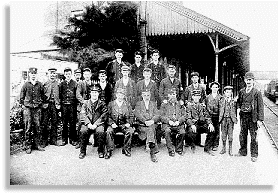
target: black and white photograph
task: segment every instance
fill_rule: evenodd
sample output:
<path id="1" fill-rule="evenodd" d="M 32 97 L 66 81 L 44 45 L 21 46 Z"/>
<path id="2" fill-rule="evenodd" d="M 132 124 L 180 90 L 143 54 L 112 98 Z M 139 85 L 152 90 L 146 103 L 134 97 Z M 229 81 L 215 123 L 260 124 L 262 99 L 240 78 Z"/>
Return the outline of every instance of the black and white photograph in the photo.
<path id="1" fill-rule="evenodd" d="M 139 186 L 185 186 L 269 186 L 267 190 L 272 191 L 278 183 L 278 1 L 10 1 L 9 6 L 9 49 L 7 54 L 9 71 L 8 95 L 9 123 L 5 131 L 9 136 L 7 151 L 8 186 L 90 186 Z"/>

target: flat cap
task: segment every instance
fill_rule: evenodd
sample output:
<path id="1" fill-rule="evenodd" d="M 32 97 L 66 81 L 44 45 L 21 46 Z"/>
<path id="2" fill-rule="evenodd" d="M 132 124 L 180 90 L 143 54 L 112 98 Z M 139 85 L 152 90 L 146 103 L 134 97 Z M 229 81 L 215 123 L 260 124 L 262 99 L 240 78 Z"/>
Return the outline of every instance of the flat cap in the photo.
<path id="1" fill-rule="evenodd" d="M 30 67 L 29 69 L 29 73 L 36 74 L 37 74 L 37 68 L 33 67 Z"/>
<path id="2" fill-rule="evenodd" d="M 255 78 L 253 73 L 251 72 L 247 72 L 244 77 L 246 79 L 251 78 L 249 79 L 254 79 Z"/>
<path id="3" fill-rule="evenodd" d="M 91 69 L 89 68 L 85 68 L 84 67 L 83 72 L 91 72 Z"/>
<path id="4" fill-rule="evenodd" d="M 117 49 L 116 48 L 115 53 L 122 53 L 123 55 L 124 51 L 121 49 Z"/>
<path id="5" fill-rule="evenodd" d="M 199 76 L 199 73 L 197 72 L 192 72 L 191 75 L 191 77 L 196 76 L 200 77 Z"/>
<path id="6" fill-rule="evenodd" d="M 231 86 L 225 86 L 223 91 L 228 90 L 233 90 L 233 87 Z"/>
<path id="7" fill-rule="evenodd" d="M 130 71 L 130 67 L 126 65 L 124 65 L 121 67 L 121 71 Z"/>
<path id="8" fill-rule="evenodd" d="M 64 72 L 71 71 L 73 70 L 69 67 L 66 67 L 64 70 Z"/>
<path id="9" fill-rule="evenodd" d="M 100 89 L 98 85 L 94 85 L 90 86 L 89 90 L 90 88 L 90 92 L 93 91 L 98 91 L 99 93 Z"/>
<path id="10" fill-rule="evenodd" d="M 76 73 L 81 73 L 81 69 L 77 69 L 73 72 Z"/>
<path id="11" fill-rule="evenodd" d="M 51 68 L 49 68 L 48 71 L 53 72 L 53 71 L 57 71 L 57 69 L 53 67 Z"/>
<path id="12" fill-rule="evenodd" d="M 159 54 L 160 53 L 159 50 L 155 49 L 151 51 L 151 54 L 158 53 Z"/>
<path id="13" fill-rule="evenodd" d="M 171 88 L 167 89 L 167 94 L 174 94 L 175 93 L 176 95 L 176 89 L 174 88 Z"/>
<path id="14" fill-rule="evenodd" d="M 121 93 L 125 95 L 126 95 L 126 90 L 122 88 L 117 88 L 116 91 L 116 93 Z"/>
<path id="15" fill-rule="evenodd" d="M 201 96 L 201 91 L 196 89 L 192 91 L 192 96 Z"/>
<path id="16" fill-rule="evenodd" d="M 142 70 L 145 72 L 152 72 L 152 69 L 148 67 L 146 67 Z"/>
<path id="17" fill-rule="evenodd" d="M 168 64 L 168 69 L 176 69 L 176 67 L 174 65 L 170 64 Z"/>
<path id="18" fill-rule="evenodd" d="M 220 87 L 220 86 L 219 82 L 215 81 L 214 81 L 210 83 L 209 88 L 213 87 L 211 86 L 215 84 L 216 86 L 217 84 L 219 89 Z"/>
<path id="19" fill-rule="evenodd" d="M 134 55 L 136 55 L 134 56 L 138 55 L 142 56 L 142 53 L 140 51 L 136 51 Z"/>
<path id="20" fill-rule="evenodd" d="M 106 75 L 106 70 L 99 70 L 99 74 L 104 75 Z"/>

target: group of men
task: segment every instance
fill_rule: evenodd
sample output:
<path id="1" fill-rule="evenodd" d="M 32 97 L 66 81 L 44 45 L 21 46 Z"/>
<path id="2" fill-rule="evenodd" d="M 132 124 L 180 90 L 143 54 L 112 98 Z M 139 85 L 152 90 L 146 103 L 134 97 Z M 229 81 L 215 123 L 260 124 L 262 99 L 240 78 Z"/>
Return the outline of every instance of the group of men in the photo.
<path id="1" fill-rule="evenodd" d="M 134 132 L 137 132 L 137 145 L 144 145 L 150 149 L 150 157 L 152 162 L 157 162 L 158 145 L 164 136 L 169 156 L 174 157 L 176 153 L 183 156 L 183 147 L 188 144 L 194 154 L 197 145 L 201 147 L 201 133 L 207 133 L 204 148 L 205 153 L 213 156 L 219 145 L 220 133 L 219 126 L 221 125 L 223 146 L 221 154 L 226 153 L 226 136 L 229 140 L 229 154 L 232 155 L 232 144 L 233 124 L 237 122 L 236 117 L 236 106 L 240 107 L 240 121 L 241 125 L 240 140 L 241 147 L 237 156 L 247 156 L 247 135 L 249 129 L 251 136 L 251 153 L 252 161 L 256 161 L 258 155 L 257 134 L 258 123 L 263 120 L 263 113 L 262 98 L 260 92 L 253 87 L 254 75 L 248 71 L 245 76 L 246 88 L 240 91 L 238 98 L 232 98 L 232 87 L 227 85 L 224 89 L 224 96 L 219 95 L 220 83 L 212 82 L 210 86 L 212 93 L 207 96 L 205 87 L 199 84 L 199 73 L 195 72 L 191 73 L 192 84 L 183 90 L 180 80 L 175 77 L 176 67 L 170 64 L 165 66 L 159 62 L 160 55 L 158 50 L 153 50 L 150 64 L 142 64 L 142 57 L 140 52 L 135 52 L 135 63 L 131 65 L 122 61 L 124 51 L 118 48 L 115 52 L 116 59 L 109 63 L 105 70 L 100 70 L 98 76 L 98 83 L 94 83 L 91 79 L 92 74 L 89 68 L 82 69 L 84 80 L 74 81 L 72 77 L 72 70 L 68 68 L 64 69 L 65 80 L 59 83 L 56 78 L 56 68 L 49 69 L 49 81 L 43 84 L 36 80 L 36 68 L 30 68 L 29 73 L 30 80 L 26 82 L 22 88 L 20 96 L 20 103 L 24 105 L 26 149 L 26 153 L 30 154 L 33 146 L 42 152 L 47 144 L 57 145 L 57 129 L 58 113 L 60 109 L 63 126 L 61 147 L 69 143 L 80 149 L 79 159 L 86 157 L 87 148 L 91 134 L 94 134 L 94 145 L 96 145 L 99 158 L 110 159 L 117 141 L 121 140 L 122 152 L 125 156 L 131 157 L 131 145 Z M 119 138 L 118 134 L 123 135 L 123 141 Z M 74 72 L 81 74 L 80 70 Z M 51 120 L 51 128 L 48 127 Z M 40 121 L 42 117 L 42 126 Z"/>

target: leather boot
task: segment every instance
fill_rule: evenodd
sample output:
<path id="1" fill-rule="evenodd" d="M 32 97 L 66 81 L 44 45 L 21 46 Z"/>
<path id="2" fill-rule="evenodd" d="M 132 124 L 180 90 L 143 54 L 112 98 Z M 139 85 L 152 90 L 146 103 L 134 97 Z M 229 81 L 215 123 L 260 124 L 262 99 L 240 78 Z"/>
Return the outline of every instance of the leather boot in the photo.
<path id="1" fill-rule="evenodd" d="M 223 146 L 221 151 L 220 154 L 225 154 L 226 152 L 226 141 L 223 141 Z"/>
<path id="2" fill-rule="evenodd" d="M 229 155 L 232 156 L 233 156 L 232 151 L 232 141 L 229 141 Z"/>

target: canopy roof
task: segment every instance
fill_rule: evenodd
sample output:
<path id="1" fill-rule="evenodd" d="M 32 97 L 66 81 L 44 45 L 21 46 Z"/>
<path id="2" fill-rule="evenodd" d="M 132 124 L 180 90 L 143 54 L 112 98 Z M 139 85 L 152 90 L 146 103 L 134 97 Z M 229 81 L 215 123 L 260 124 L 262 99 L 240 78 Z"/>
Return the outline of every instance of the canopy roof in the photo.
<path id="1" fill-rule="evenodd" d="M 218 32 L 233 39 L 237 41 L 244 41 L 249 39 L 249 37 L 228 27 L 213 20 L 198 13 L 187 8 L 182 5 L 175 2 L 167 1 L 141 1 L 139 10 L 140 18 L 147 22 L 147 27 L 146 36 L 163 35 L 183 34 L 200 33 L 207 33 Z"/>

